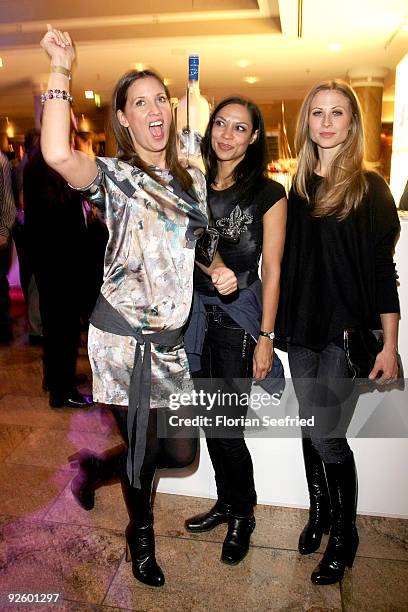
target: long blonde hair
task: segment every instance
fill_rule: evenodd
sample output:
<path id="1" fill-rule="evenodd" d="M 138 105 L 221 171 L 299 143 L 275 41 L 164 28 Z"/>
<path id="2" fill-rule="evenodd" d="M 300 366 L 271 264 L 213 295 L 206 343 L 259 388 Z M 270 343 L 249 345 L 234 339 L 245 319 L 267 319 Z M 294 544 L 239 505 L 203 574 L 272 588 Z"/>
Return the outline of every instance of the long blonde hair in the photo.
<path id="1" fill-rule="evenodd" d="M 362 113 L 356 94 L 350 86 L 343 81 L 336 79 L 319 83 L 310 90 L 303 102 L 298 118 L 295 137 L 295 145 L 298 161 L 298 165 L 293 184 L 296 192 L 313 206 L 313 216 L 320 217 L 335 215 L 338 220 L 343 220 L 354 210 L 358 207 L 364 196 L 367 185 L 364 175 L 364 133 Z M 351 112 L 351 121 L 348 135 L 332 162 L 324 179 L 318 187 L 312 204 L 307 190 L 307 185 L 316 168 L 319 159 L 317 145 L 312 141 L 309 131 L 309 117 L 312 100 L 317 93 L 328 90 L 335 91 L 344 95 L 349 101 Z"/>

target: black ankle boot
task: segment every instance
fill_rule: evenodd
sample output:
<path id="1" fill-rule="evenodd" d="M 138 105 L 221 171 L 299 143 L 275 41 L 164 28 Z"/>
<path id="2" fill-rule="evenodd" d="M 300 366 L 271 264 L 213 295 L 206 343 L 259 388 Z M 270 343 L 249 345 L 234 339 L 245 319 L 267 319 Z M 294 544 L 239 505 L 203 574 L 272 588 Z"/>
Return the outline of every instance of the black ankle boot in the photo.
<path id="1" fill-rule="evenodd" d="M 231 511 L 231 505 L 217 500 L 216 504 L 207 512 L 197 515 L 185 521 L 185 527 L 187 531 L 194 532 L 204 532 L 209 531 L 216 527 L 217 525 L 228 522 Z"/>
<path id="2" fill-rule="evenodd" d="M 322 585 L 333 584 L 342 581 L 346 566 L 352 567 L 359 542 L 358 534 L 355 524 L 357 492 L 357 480 L 353 454 L 346 462 L 330 464 L 325 463 L 326 474 L 332 509 L 332 523 L 328 545 L 321 561 L 312 573 L 311 578 L 313 583 Z"/>
<path id="3" fill-rule="evenodd" d="M 140 489 L 131 486 L 125 471 L 121 479 L 122 489 L 130 520 L 129 524 L 126 530 L 126 561 L 132 561 L 132 571 L 136 579 L 145 584 L 157 587 L 162 586 L 165 581 L 164 575 L 155 558 L 155 540 L 153 526 L 153 517 L 151 503 L 152 486 L 155 472 L 140 474 Z"/>
<path id="4" fill-rule="evenodd" d="M 238 564 L 246 555 L 249 549 L 250 537 L 255 528 L 255 518 L 253 515 L 248 517 L 239 517 L 231 516 L 228 521 L 228 531 L 223 544 L 221 559 L 224 563 L 232 565 Z"/>
<path id="5" fill-rule="evenodd" d="M 298 549 L 301 555 L 306 555 L 314 552 L 319 548 L 323 533 L 329 533 L 330 523 L 330 505 L 326 479 L 322 460 L 312 444 L 310 438 L 302 438 L 302 442 L 304 461 L 309 494 L 310 501 L 309 520 L 301 533 L 299 538 Z"/>
<path id="6" fill-rule="evenodd" d="M 126 531 L 126 561 L 132 561 L 132 572 L 136 579 L 145 584 L 156 587 L 163 586 L 165 582 L 165 578 L 161 569 L 157 563 L 155 556 L 155 540 L 152 520 L 144 525 L 139 526 L 129 525 Z"/>
<path id="7" fill-rule="evenodd" d="M 105 457 L 100 456 L 87 449 L 83 449 L 77 453 L 69 457 L 68 459 L 72 467 L 78 467 L 78 472 L 71 482 L 71 491 L 78 504 L 84 509 L 88 511 L 93 510 L 95 503 L 95 490 L 103 484 L 121 475 L 122 465 L 126 457 L 126 448 L 122 445 L 110 450 Z"/>

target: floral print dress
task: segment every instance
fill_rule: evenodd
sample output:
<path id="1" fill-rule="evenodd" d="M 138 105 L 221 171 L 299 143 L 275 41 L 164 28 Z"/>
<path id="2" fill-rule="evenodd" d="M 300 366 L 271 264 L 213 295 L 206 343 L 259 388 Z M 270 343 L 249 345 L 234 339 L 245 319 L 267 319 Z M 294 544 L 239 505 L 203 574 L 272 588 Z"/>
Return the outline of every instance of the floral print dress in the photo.
<path id="1" fill-rule="evenodd" d="M 164 186 L 137 168 L 116 158 L 97 158 L 98 176 L 83 192 L 98 208 L 108 227 L 109 239 L 105 255 L 104 280 L 101 290 L 102 295 L 126 320 L 135 329 L 146 333 L 177 329 L 184 325 L 188 317 L 192 300 L 195 242 L 207 224 L 205 179 L 200 170 L 192 167 L 188 170 L 193 180 L 193 187 L 187 194 L 167 171 L 154 168 Z M 88 350 L 93 373 L 93 393 L 95 401 L 107 404 L 128 405 L 130 377 L 134 363 L 136 340 L 128 336 L 120 336 L 98 329 L 91 324 L 89 329 Z M 175 387 L 180 388 L 182 382 L 189 379 L 188 363 L 183 345 L 168 347 L 152 344 L 151 355 L 152 382 L 150 407 L 155 408 L 168 405 L 168 397 Z"/>

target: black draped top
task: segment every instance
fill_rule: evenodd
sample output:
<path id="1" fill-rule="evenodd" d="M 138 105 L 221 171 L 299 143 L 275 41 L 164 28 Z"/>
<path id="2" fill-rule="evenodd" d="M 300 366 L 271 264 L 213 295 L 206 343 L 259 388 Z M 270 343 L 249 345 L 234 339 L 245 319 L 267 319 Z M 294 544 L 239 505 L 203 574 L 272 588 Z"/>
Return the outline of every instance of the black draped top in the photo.
<path id="1" fill-rule="evenodd" d="M 367 326 L 374 329 L 381 328 L 380 314 L 400 312 L 393 254 L 400 227 L 397 211 L 390 190 L 381 176 L 373 172 L 366 172 L 367 192 L 360 206 L 343 221 L 339 221 L 333 216 L 316 218 L 311 215 L 312 206 L 292 190 L 289 196 L 287 235 L 281 275 L 281 292 L 275 331 L 279 338 L 316 350 L 324 348 L 329 342 L 337 339 L 346 327 Z M 319 183 L 323 178 L 313 174 L 308 187 L 311 201 Z"/>

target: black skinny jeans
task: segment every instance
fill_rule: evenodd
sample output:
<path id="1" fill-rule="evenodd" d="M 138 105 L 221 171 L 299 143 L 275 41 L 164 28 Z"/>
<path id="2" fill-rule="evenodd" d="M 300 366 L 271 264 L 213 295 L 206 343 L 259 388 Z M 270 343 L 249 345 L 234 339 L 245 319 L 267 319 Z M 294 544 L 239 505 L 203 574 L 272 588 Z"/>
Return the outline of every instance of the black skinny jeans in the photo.
<path id="1" fill-rule="evenodd" d="M 214 391 L 218 391 L 220 379 L 222 379 L 222 393 L 233 393 L 237 391 L 232 379 L 248 379 L 239 383 L 239 390 L 243 393 L 250 393 L 252 381 L 253 355 L 256 344 L 252 337 L 238 325 L 218 306 L 207 306 L 207 327 L 202 356 L 202 370 L 193 374 L 195 387 L 200 388 L 200 378 L 218 379 Z M 243 427 L 234 429 L 234 437 L 224 438 L 212 437 L 212 430 L 205 430 L 207 446 L 214 470 L 219 502 L 231 504 L 233 516 L 247 516 L 252 514 L 256 499 L 256 493 L 254 484 L 252 460 L 244 438 Z M 236 415 L 246 417 L 247 406 L 236 406 Z"/>
<path id="2" fill-rule="evenodd" d="M 302 432 L 303 436 L 310 437 L 313 445 L 324 462 L 331 463 L 343 462 L 348 460 L 352 453 L 346 438 L 347 428 L 353 415 L 358 397 L 354 382 L 350 377 L 348 369 L 344 350 L 334 343 L 329 343 L 322 351 L 315 351 L 305 347 L 289 344 L 288 349 L 289 365 L 296 395 L 298 400 L 300 417 L 308 419 L 314 416 L 314 427 L 305 427 Z"/>

